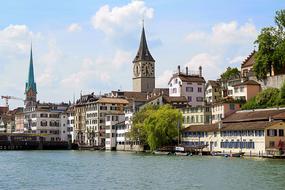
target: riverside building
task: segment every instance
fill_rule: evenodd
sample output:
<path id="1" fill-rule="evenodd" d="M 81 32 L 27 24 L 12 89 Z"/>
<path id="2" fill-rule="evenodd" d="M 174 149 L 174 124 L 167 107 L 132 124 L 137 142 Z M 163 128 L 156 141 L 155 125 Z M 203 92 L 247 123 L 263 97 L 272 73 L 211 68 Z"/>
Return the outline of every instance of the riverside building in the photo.
<path id="1" fill-rule="evenodd" d="M 285 109 L 264 109 L 252 111 L 254 110 L 239 111 L 222 120 L 220 123 L 204 125 L 196 125 L 190 126 L 184 129 L 182 135 L 182 143 L 188 146 L 203 145 L 207 145 L 204 151 L 216 152 L 235 153 L 243 152 L 247 155 L 252 156 L 257 156 L 276 155 L 280 151 L 285 151 L 284 141 L 285 142 L 284 132 L 285 128 Z"/>

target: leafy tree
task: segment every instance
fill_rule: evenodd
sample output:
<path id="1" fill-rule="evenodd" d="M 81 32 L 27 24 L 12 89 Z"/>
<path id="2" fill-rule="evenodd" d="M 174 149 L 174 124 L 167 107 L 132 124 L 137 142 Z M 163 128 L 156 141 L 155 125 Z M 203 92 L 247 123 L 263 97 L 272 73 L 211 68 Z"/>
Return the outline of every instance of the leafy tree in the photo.
<path id="1" fill-rule="evenodd" d="M 170 105 L 164 105 L 157 108 L 153 107 L 148 107 L 142 110 L 135 114 L 133 121 L 133 126 L 130 133 L 133 140 L 137 140 L 138 139 L 142 142 L 147 143 L 150 147 L 152 151 L 162 146 L 171 144 L 178 135 L 178 120 L 182 121 L 182 115 L 180 111 L 171 107 Z"/>
<path id="2" fill-rule="evenodd" d="M 242 109 L 255 109 L 262 108 L 275 107 L 279 105 L 280 105 L 280 93 L 279 89 L 275 88 L 268 88 L 259 93 L 254 97 L 246 102 L 242 107 Z"/>
<path id="3" fill-rule="evenodd" d="M 281 10 L 276 12 L 275 21 L 277 27 L 267 27 L 262 29 L 260 34 L 255 42 L 258 46 L 258 50 L 255 56 L 255 63 L 253 67 L 256 77 L 260 80 L 266 79 L 268 72 L 271 77 L 272 73 L 272 69 L 277 72 L 284 68 L 285 64 L 285 36 L 285 10 Z"/>
<path id="4" fill-rule="evenodd" d="M 236 68 L 234 68 L 228 67 L 226 71 L 225 72 L 221 74 L 221 79 L 226 80 L 227 80 L 240 74 L 239 70 Z"/>

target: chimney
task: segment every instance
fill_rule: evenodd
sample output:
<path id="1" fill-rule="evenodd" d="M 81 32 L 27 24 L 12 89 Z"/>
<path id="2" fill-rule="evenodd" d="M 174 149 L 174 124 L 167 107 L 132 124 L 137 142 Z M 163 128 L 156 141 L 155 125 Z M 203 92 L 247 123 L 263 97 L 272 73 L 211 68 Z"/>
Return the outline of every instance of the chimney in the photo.
<path id="1" fill-rule="evenodd" d="M 186 75 L 188 75 L 188 66 L 186 66 Z"/>
<path id="2" fill-rule="evenodd" d="M 178 65 L 178 74 L 180 74 L 180 65 Z"/>
<path id="3" fill-rule="evenodd" d="M 199 66 L 199 76 L 202 77 L 202 66 Z"/>

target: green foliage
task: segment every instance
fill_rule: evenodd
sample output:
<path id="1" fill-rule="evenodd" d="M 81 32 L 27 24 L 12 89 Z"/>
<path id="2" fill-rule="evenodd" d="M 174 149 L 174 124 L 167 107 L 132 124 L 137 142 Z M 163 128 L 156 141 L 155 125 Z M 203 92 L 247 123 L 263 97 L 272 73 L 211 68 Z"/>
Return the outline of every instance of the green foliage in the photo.
<path id="1" fill-rule="evenodd" d="M 267 88 L 245 103 L 242 107 L 242 109 L 253 109 L 264 108 L 275 107 L 280 105 L 280 90 L 276 88 Z"/>
<path id="2" fill-rule="evenodd" d="M 272 76 L 272 70 L 274 67 L 274 71 L 278 71 L 285 66 L 285 39 L 284 41 L 285 33 L 284 29 L 285 27 L 285 10 L 281 10 L 276 12 L 275 21 L 278 27 L 269 27 L 263 28 L 255 43 L 258 44 L 258 51 L 255 56 L 255 63 L 253 67 L 256 76 L 260 81 L 266 78 L 268 73 Z"/>
<path id="3" fill-rule="evenodd" d="M 221 79 L 226 80 L 227 80 L 238 75 L 239 75 L 240 72 L 239 71 L 237 68 L 234 68 L 228 67 L 226 71 L 225 72 L 221 74 Z"/>
<path id="4" fill-rule="evenodd" d="M 178 135 L 178 120 L 182 121 L 182 115 L 180 111 L 171 107 L 170 105 L 164 105 L 157 108 L 153 107 L 148 107 L 136 113 L 133 119 L 133 126 L 130 133 L 133 140 L 139 140 L 142 142 L 147 143 L 150 147 L 152 151 L 162 146 L 171 144 Z"/>

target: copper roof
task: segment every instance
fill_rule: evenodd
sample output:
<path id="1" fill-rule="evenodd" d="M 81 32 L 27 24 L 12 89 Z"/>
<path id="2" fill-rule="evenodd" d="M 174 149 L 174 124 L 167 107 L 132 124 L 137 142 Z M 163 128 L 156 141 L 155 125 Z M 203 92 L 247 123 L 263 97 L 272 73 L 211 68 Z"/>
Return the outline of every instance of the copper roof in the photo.
<path id="1" fill-rule="evenodd" d="M 256 52 L 255 49 L 243 62 L 241 66 L 241 68 L 248 67 L 250 67 L 254 65 L 254 56 Z"/>
<path id="2" fill-rule="evenodd" d="M 200 75 L 188 75 L 181 73 L 175 73 L 171 78 L 168 83 L 168 85 L 171 81 L 173 79 L 177 77 L 179 77 L 182 82 L 194 82 L 201 83 L 205 83 L 205 79 L 204 78 L 199 76 Z"/>

